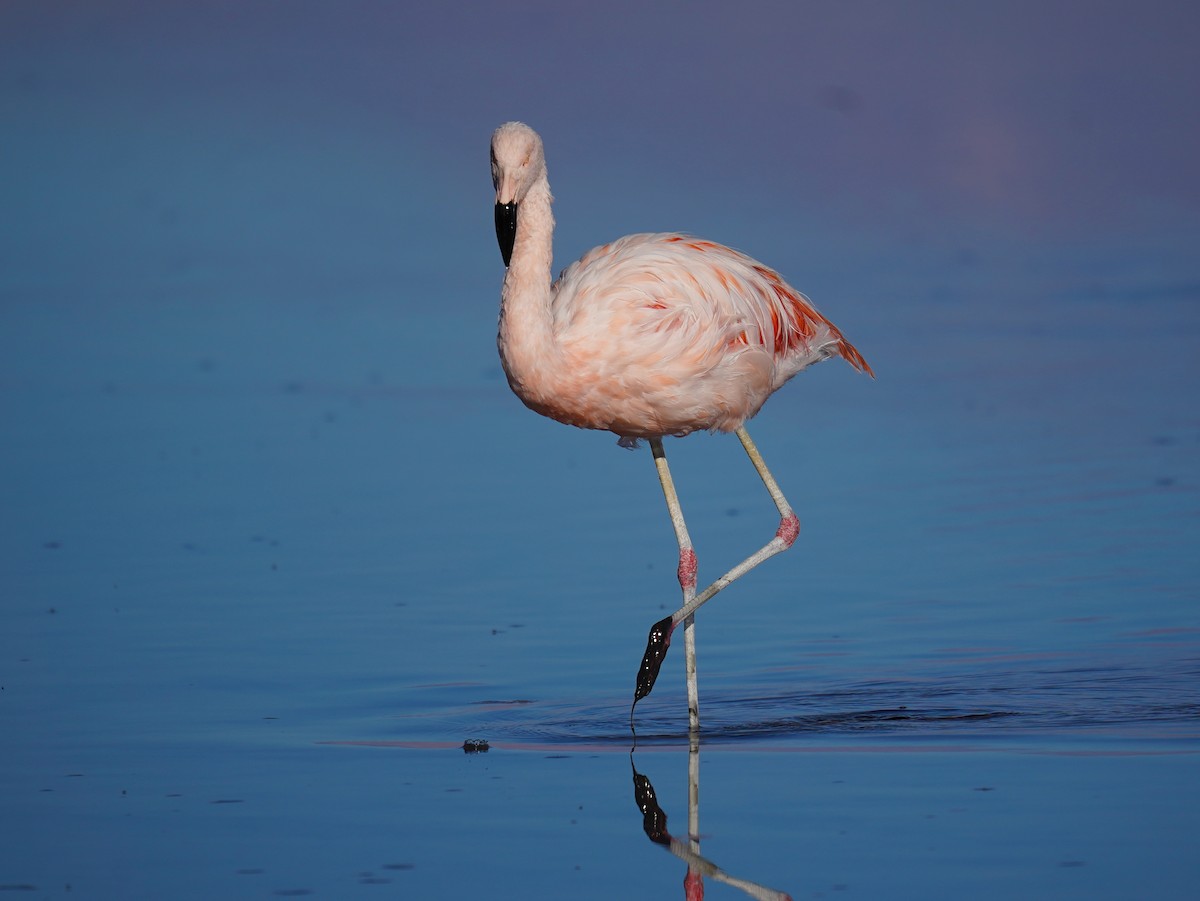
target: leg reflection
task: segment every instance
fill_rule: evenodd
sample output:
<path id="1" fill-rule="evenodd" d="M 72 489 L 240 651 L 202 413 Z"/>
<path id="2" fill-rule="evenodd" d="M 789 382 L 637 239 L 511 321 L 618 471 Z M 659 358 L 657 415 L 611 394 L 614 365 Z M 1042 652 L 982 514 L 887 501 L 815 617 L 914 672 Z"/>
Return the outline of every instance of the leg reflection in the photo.
<path id="1" fill-rule="evenodd" d="M 667 815 L 660 806 L 653 786 L 649 779 L 637 771 L 632 750 L 630 754 L 636 803 L 643 816 L 643 830 L 650 840 L 664 847 L 687 864 L 687 874 L 684 881 L 686 901 L 697 901 L 703 897 L 703 879 L 707 877 L 739 889 L 758 901 L 792 901 L 790 895 L 750 881 L 731 876 L 699 853 L 699 744 L 694 735 L 689 746 L 689 796 L 688 841 L 682 841 L 671 835 L 667 827 Z"/>

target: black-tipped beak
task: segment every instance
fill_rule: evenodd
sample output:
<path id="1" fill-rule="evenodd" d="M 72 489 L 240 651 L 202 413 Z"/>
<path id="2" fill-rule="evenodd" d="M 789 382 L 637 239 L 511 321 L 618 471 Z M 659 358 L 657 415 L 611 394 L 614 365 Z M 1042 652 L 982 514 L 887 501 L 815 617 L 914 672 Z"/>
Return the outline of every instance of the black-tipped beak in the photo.
<path id="1" fill-rule="evenodd" d="M 510 262 L 515 240 L 517 217 L 517 204 L 513 202 L 495 204 L 495 223 L 497 238 L 504 263 L 507 268 Z"/>

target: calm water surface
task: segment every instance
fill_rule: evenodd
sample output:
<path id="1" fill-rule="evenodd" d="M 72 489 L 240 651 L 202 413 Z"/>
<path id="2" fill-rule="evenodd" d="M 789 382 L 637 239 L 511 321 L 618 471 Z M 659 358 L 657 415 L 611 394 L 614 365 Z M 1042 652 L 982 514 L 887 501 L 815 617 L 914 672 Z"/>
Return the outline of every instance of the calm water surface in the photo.
<path id="1" fill-rule="evenodd" d="M 1102 442 L 1089 416 L 1030 421 L 1004 409 L 1009 388 L 977 377 L 968 388 L 997 398 L 997 409 L 974 415 L 952 397 L 936 410 L 902 396 L 938 380 L 910 365 L 907 388 L 826 367 L 772 400 L 757 432 L 806 522 L 801 542 L 705 608 L 699 624 L 704 741 L 698 757 L 700 857 L 686 858 L 649 839 L 632 780 L 628 707 L 646 628 L 675 603 L 673 546 L 647 451 L 625 452 L 604 436 L 554 428 L 520 409 L 486 366 L 470 385 L 419 388 L 365 376 L 356 384 L 290 360 L 307 378 L 260 379 L 237 363 L 203 364 L 222 338 L 221 327 L 186 317 L 178 329 L 147 304 L 105 332 L 71 328 L 43 308 L 9 308 L 9 331 L 61 351 L 46 357 L 8 341 L 10 442 L 3 656 L 5 844 L 0 886 L 42 897 L 454 896 L 483 890 L 511 897 L 681 897 L 688 861 L 705 877 L 709 897 L 745 897 L 748 884 L 807 898 L 852 891 L 860 897 L 1185 897 L 1197 873 L 1189 847 L 1197 826 L 1197 627 L 1189 549 L 1195 538 L 1196 432 L 1163 403 Z M 770 507 L 730 438 L 700 436 L 670 444 L 706 573 L 775 528 Z M 639 706 L 636 769 L 652 783 L 670 835 L 687 844 L 689 766 L 681 662 L 670 656 L 656 691 Z M 172 374 L 150 359 L 117 373 L 104 358 L 113 342 L 141 353 L 131 322 L 171 344 Z M 241 325 L 266 330 L 271 311 L 241 309 Z M 815 404 L 832 422 L 819 432 L 801 427 Z M 360 339 L 383 365 L 388 335 Z M 322 320 L 336 343 L 356 327 Z M 487 739 L 487 753 L 464 754 L 465 739 Z"/>

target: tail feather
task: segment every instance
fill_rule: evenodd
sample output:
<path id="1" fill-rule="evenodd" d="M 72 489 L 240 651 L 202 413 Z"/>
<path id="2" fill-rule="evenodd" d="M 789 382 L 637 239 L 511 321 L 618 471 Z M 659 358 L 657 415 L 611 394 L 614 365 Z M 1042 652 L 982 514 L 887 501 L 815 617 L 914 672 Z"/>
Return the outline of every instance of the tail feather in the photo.
<path id="1" fill-rule="evenodd" d="M 873 378 L 876 378 L 873 370 L 859 351 L 843 337 L 839 336 L 838 349 L 839 354 L 858 371 L 863 372 Z"/>

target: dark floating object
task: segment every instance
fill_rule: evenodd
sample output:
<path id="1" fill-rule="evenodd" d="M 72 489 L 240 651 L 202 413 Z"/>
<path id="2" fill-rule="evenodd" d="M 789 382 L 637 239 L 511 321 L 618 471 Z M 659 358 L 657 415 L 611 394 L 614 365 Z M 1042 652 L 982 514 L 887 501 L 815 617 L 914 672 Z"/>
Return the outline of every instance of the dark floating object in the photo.
<path id="1" fill-rule="evenodd" d="M 646 649 L 636 679 L 634 705 L 650 693 L 655 683 L 669 647 L 674 624 L 669 616 L 653 624 L 648 636 Z"/>
<path id="2" fill-rule="evenodd" d="M 483 739 L 466 739 L 462 746 L 464 753 L 484 753 L 489 751 L 490 746 L 488 741 Z"/>

